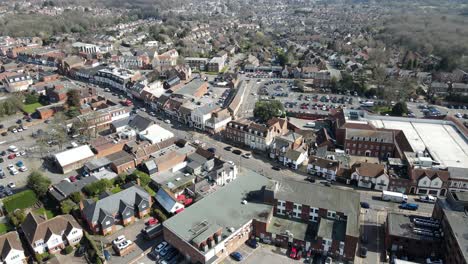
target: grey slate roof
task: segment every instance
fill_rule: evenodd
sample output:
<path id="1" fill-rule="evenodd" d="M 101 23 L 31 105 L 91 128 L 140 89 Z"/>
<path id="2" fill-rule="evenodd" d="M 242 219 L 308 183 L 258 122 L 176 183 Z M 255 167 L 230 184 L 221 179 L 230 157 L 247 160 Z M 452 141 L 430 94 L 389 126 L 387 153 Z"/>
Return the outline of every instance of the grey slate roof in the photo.
<path id="1" fill-rule="evenodd" d="M 96 222 L 107 215 L 107 216 L 111 216 L 116 213 L 121 211 L 120 210 L 121 201 L 128 205 L 134 206 L 139 204 L 143 200 L 149 201 L 151 198 L 149 194 L 145 190 L 139 186 L 135 185 L 118 193 L 111 195 L 101 199 L 96 202 L 90 199 L 84 201 L 84 205 L 83 214 L 86 219 L 91 223 Z"/>
<path id="2" fill-rule="evenodd" d="M 130 120 L 129 125 L 131 127 L 139 131 L 142 131 L 146 129 L 154 123 L 151 119 L 144 117 L 140 115 L 136 115 Z"/>

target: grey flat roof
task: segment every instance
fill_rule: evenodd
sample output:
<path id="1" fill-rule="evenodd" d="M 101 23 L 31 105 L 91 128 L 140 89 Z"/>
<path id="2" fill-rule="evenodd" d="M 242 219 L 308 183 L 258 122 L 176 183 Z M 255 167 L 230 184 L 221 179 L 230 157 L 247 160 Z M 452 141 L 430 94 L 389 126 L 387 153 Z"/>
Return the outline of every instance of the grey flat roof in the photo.
<path id="1" fill-rule="evenodd" d="M 359 193 L 353 190 L 346 190 L 301 182 L 291 181 L 280 181 L 275 197 L 278 200 L 288 201 L 311 206 L 312 207 L 325 209 L 343 213 L 347 216 L 346 234 L 356 237 L 360 236 L 359 235 L 360 196 Z"/>
<path id="2" fill-rule="evenodd" d="M 196 232 L 197 227 L 202 226 L 207 227 L 217 225 L 223 229 L 223 240 L 231 233 L 227 230 L 232 227 L 238 229 L 245 224 L 253 219 L 265 221 L 272 209 L 271 205 L 264 204 L 263 202 L 248 202 L 246 205 L 241 202 L 246 199 L 247 194 L 253 192 L 258 192 L 262 187 L 270 184 L 269 179 L 247 169 L 243 169 L 238 175 L 236 180 L 206 197 L 198 202 L 187 208 L 182 212 L 165 221 L 163 225 L 179 237 L 188 243 L 192 241 L 196 241 L 198 236 L 203 235 L 205 228 Z"/>
<path id="3" fill-rule="evenodd" d="M 468 262 L 468 226 L 467 213 L 464 211 L 458 211 L 453 209 L 448 202 L 447 199 L 441 199 L 439 198 L 437 202 L 442 208 L 446 218 L 454 235 L 458 245 L 464 257 L 466 262 Z M 459 192 L 457 192 L 457 195 L 462 194 Z"/>
<path id="4" fill-rule="evenodd" d="M 419 240 L 436 241 L 441 239 L 431 237 L 418 234 L 412 231 L 415 226 L 410 219 L 414 216 L 410 216 L 402 214 L 393 213 L 389 213 L 387 222 L 389 233 L 389 235 L 414 239 Z"/>
<path id="5" fill-rule="evenodd" d="M 288 219 L 279 217 L 272 216 L 270 223 L 267 226 L 267 232 L 280 235 L 286 235 L 288 231 L 294 238 L 299 240 L 306 241 L 307 234 L 308 228 L 308 223 L 296 221 L 292 219 Z M 316 223 L 310 222 L 311 225 Z"/>

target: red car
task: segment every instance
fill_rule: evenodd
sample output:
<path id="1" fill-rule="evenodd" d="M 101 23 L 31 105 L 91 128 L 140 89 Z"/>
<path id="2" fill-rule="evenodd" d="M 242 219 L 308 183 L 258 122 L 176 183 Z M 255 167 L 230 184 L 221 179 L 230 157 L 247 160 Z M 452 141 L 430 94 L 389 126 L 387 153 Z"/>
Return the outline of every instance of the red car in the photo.
<path id="1" fill-rule="evenodd" d="M 70 176 L 69 179 L 71 182 L 76 182 L 77 180 L 77 176 Z"/>
<path id="2" fill-rule="evenodd" d="M 297 255 L 297 249 L 294 247 L 291 248 L 290 256 L 289 254 L 290 258 L 295 259 Z"/>
<path id="3" fill-rule="evenodd" d="M 150 217 L 146 224 L 149 226 L 156 225 L 158 222 L 159 221 L 155 218 L 151 217 L 151 219 Z"/>
<path id="4" fill-rule="evenodd" d="M 8 159 L 14 159 L 16 156 L 17 155 L 13 153 L 9 155 L 8 154 Z"/>

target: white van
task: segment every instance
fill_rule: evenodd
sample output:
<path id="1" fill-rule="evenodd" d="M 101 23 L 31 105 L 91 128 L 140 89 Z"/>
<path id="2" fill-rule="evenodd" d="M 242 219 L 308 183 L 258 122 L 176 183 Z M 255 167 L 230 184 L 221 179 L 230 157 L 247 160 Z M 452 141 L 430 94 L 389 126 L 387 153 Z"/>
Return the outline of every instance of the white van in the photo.
<path id="1" fill-rule="evenodd" d="M 12 145 L 10 146 L 9 146 L 8 150 L 12 152 L 16 152 L 14 153 L 18 152 L 18 148 L 16 146 Z"/>

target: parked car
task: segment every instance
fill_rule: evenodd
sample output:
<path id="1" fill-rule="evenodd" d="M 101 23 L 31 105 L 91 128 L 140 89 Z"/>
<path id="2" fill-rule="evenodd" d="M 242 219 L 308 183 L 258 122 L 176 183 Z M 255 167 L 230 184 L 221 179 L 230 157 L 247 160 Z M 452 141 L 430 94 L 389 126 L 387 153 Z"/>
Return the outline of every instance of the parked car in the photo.
<path id="1" fill-rule="evenodd" d="M 298 252 L 296 248 L 294 247 L 292 247 L 290 252 L 289 257 L 293 259 L 296 259 Z"/>
<path id="2" fill-rule="evenodd" d="M 360 250 L 360 255 L 362 258 L 366 258 L 367 257 L 367 253 L 368 249 L 365 247 L 361 247 Z"/>
<path id="3" fill-rule="evenodd" d="M 158 221 L 156 218 L 152 217 L 150 217 L 148 221 L 147 220 L 146 225 L 150 226 L 155 225 L 159 222 Z"/>
<path id="4" fill-rule="evenodd" d="M 250 239 L 247 241 L 247 243 L 248 245 L 253 248 L 257 248 L 258 247 L 258 243 L 256 239 L 254 238 Z"/>
<path id="5" fill-rule="evenodd" d="M 212 148 L 209 148 L 206 150 L 214 154 L 216 153 L 216 148 L 210 147 Z"/>
<path id="6" fill-rule="evenodd" d="M 113 244 L 116 245 L 120 244 L 121 242 L 125 241 L 125 236 L 121 235 L 122 236 L 119 236 L 113 240 Z"/>
<path id="7" fill-rule="evenodd" d="M 250 153 L 244 153 L 242 156 L 247 159 L 250 159 L 252 156 L 252 154 Z"/>
<path id="8" fill-rule="evenodd" d="M 71 182 L 76 182 L 77 180 L 77 176 L 70 176 L 69 179 Z"/>
<path id="9" fill-rule="evenodd" d="M 403 203 L 398 207 L 401 209 L 409 210 L 413 210 L 413 211 L 417 210 L 419 206 L 417 204 L 411 203 Z"/>
<path id="10" fill-rule="evenodd" d="M 168 245 L 160 251 L 160 256 L 162 257 L 166 256 L 169 252 L 169 251 L 173 249 L 174 248 L 170 245 Z"/>
<path id="11" fill-rule="evenodd" d="M 232 151 L 233 154 L 240 155 L 242 154 L 242 151 L 237 149 L 236 149 Z"/>
<path id="12" fill-rule="evenodd" d="M 281 167 L 277 165 L 276 165 L 272 167 L 273 170 L 280 171 L 281 169 Z"/>
<path id="13" fill-rule="evenodd" d="M 419 196 L 419 201 L 422 202 L 431 203 L 435 203 L 437 199 L 437 198 L 431 195 L 422 195 L 424 196 Z"/>
<path id="14" fill-rule="evenodd" d="M 224 149 L 227 151 L 232 151 L 233 149 L 233 147 L 231 146 L 226 146 Z"/>
<path id="15" fill-rule="evenodd" d="M 108 250 L 104 250 L 103 253 L 106 260 L 109 261 L 111 259 L 111 255 L 109 251 Z"/>
<path id="16" fill-rule="evenodd" d="M 154 252 L 159 253 L 169 244 L 165 241 L 163 241 L 157 245 L 154 249 Z"/>
<path id="17" fill-rule="evenodd" d="M 370 207 L 369 203 L 365 202 L 360 202 L 361 208 L 369 209 Z"/>
<path id="18" fill-rule="evenodd" d="M 27 167 L 25 166 L 21 166 L 20 168 L 19 166 L 19 171 L 24 172 L 28 171 Z"/>
<path id="19" fill-rule="evenodd" d="M 171 121 L 168 119 L 167 119 L 163 121 L 166 122 L 164 123 L 171 124 Z"/>
<path id="20" fill-rule="evenodd" d="M 241 253 L 237 252 L 234 252 L 229 255 L 235 260 L 238 261 L 242 261 L 243 259 L 243 257 Z"/>
<path id="21" fill-rule="evenodd" d="M 325 264 L 333 264 L 333 261 L 331 257 L 327 257 L 325 261 Z"/>

